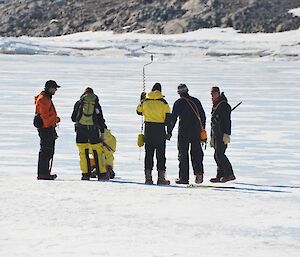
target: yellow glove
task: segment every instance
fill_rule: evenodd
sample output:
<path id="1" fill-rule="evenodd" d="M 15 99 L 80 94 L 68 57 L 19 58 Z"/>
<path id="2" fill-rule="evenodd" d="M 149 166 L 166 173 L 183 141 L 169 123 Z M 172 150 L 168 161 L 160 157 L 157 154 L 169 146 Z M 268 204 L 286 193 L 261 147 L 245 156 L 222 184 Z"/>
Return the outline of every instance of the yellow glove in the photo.
<path id="1" fill-rule="evenodd" d="M 226 145 L 230 143 L 230 135 L 224 133 L 223 136 L 223 141 L 225 145 L 226 143 Z"/>

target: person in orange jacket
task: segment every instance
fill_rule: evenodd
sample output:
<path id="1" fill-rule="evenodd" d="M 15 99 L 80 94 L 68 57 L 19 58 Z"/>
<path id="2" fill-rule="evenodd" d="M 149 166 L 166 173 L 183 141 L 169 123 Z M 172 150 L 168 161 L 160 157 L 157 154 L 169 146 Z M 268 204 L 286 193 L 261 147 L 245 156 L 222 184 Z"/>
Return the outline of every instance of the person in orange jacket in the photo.
<path id="1" fill-rule="evenodd" d="M 50 80 L 45 83 L 45 88 L 40 94 L 35 97 L 36 115 L 39 115 L 41 117 L 42 125 L 38 128 L 38 132 L 40 139 L 40 147 L 38 163 L 37 180 L 53 180 L 58 176 L 55 174 L 51 174 L 51 171 L 54 153 L 55 147 L 55 141 L 57 138 L 57 134 L 55 129 L 56 125 L 60 122 L 60 118 L 58 116 L 52 101 L 52 97 L 60 86 L 53 80 Z"/>

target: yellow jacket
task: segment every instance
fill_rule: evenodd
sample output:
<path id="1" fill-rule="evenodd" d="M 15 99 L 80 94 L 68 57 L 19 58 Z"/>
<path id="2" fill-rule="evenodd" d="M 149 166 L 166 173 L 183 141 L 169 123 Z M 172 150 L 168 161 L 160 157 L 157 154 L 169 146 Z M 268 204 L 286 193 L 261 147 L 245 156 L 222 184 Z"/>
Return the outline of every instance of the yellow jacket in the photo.
<path id="1" fill-rule="evenodd" d="M 156 90 L 157 91 L 152 91 L 148 93 L 147 92 L 146 99 L 141 102 L 137 107 L 136 110 L 139 115 L 143 115 L 144 117 L 145 122 L 164 123 L 165 123 L 166 119 L 166 114 L 170 112 L 170 108 L 167 102 L 163 97 L 164 97 L 160 91 Z"/>

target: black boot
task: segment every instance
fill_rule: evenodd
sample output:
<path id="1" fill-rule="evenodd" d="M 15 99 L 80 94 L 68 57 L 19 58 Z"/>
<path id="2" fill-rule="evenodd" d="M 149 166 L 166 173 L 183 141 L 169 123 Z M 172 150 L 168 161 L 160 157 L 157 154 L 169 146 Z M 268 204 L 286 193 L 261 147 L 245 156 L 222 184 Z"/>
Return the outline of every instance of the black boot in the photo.
<path id="1" fill-rule="evenodd" d="M 152 171 L 150 170 L 145 170 L 145 184 L 152 185 L 153 184 L 152 175 Z"/>
<path id="2" fill-rule="evenodd" d="M 176 184 L 189 184 L 189 181 L 188 180 L 180 179 L 182 178 L 177 178 L 175 181 Z"/>
<path id="3" fill-rule="evenodd" d="M 157 184 L 160 185 L 170 185 L 170 181 L 165 179 L 165 172 L 164 170 L 160 170 L 159 172 L 158 170 L 158 177 Z"/>
<path id="4" fill-rule="evenodd" d="M 40 180 L 54 180 L 57 178 L 52 175 L 49 176 L 38 176 L 37 179 Z"/>
<path id="5" fill-rule="evenodd" d="M 36 178 L 39 180 L 54 180 L 58 177 L 57 176 L 56 174 L 50 174 L 46 175 L 40 175 Z"/>
<path id="6" fill-rule="evenodd" d="M 87 173 L 82 173 L 82 177 L 81 180 L 90 180 L 90 175 Z"/>
<path id="7" fill-rule="evenodd" d="M 51 177 L 53 181 L 54 180 L 57 178 L 57 174 L 50 174 L 50 179 Z"/>
<path id="8" fill-rule="evenodd" d="M 233 175 L 230 176 L 222 177 L 220 181 L 222 183 L 223 183 L 234 180 L 237 178 Z"/>
<path id="9" fill-rule="evenodd" d="M 196 175 L 195 176 L 195 183 L 197 184 L 201 184 L 203 181 L 203 174 L 198 174 Z"/>
<path id="10" fill-rule="evenodd" d="M 108 175 L 109 173 L 109 178 L 112 179 L 115 177 L 115 173 L 111 166 L 108 166 L 107 169 Z"/>
<path id="11" fill-rule="evenodd" d="M 221 182 L 221 178 L 223 177 L 217 175 L 215 178 L 212 178 L 211 177 L 210 182 L 215 183 L 220 183 Z"/>
<path id="12" fill-rule="evenodd" d="M 98 180 L 106 180 L 104 181 L 109 180 L 109 176 L 108 172 L 104 172 L 106 173 L 100 173 L 98 177 Z"/>

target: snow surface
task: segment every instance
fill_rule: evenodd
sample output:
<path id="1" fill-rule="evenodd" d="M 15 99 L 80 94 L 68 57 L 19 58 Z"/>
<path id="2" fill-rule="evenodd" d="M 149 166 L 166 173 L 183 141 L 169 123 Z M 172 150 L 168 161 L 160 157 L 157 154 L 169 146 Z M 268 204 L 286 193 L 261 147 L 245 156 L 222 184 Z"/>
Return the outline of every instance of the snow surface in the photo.
<path id="1" fill-rule="evenodd" d="M 95 33 L 89 32 L 56 38 L 0 38 L 2 52 L 12 55 L 0 55 L 0 86 L 1 90 L 0 113 L 0 257 L 44 257 L 140 256 L 175 257 L 188 256 L 233 257 L 237 256 L 258 257 L 295 257 L 300 255 L 300 183 L 299 175 L 300 161 L 300 91 L 299 30 L 277 34 L 242 35 L 230 30 L 213 29 L 172 36 L 142 35 L 133 33 L 120 35 L 104 32 Z M 201 100 L 208 118 L 207 129 L 210 130 L 210 87 L 217 84 L 224 90 L 232 106 L 243 100 L 242 104 L 232 114 L 233 125 L 232 142 L 228 149 L 228 155 L 233 165 L 238 180 L 221 185 L 237 189 L 211 188 L 190 188 L 176 187 L 174 181 L 178 174 L 176 131 L 167 146 L 167 175 L 174 187 L 149 186 L 143 185 L 143 151 L 136 146 L 136 139 L 142 122 L 135 112 L 142 86 L 142 68 L 151 58 L 140 49 L 147 44 L 147 51 L 164 53 L 154 55 L 154 63 L 146 67 L 146 86 L 148 91 L 155 82 L 161 82 L 166 99 L 171 106 L 178 97 L 175 90 L 180 82 L 187 83 L 191 94 Z M 92 86 L 99 97 L 107 123 L 118 140 L 115 168 L 117 176 L 116 182 L 80 181 L 81 175 L 73 125 L 70 119 L 73 106 L 86 86 Z M 53 170 L 60 178 L 56 181 L 36 181 L 36 171 L 39 142 L 37 133 L 32 124 L 34 110 L 33 97 L 39 93 L 47 79 L 54 79 L 62 86 L 53 98 L 57 110 L 62 120 L 58 129 L 59 137 L 57 141 Z M 212 149 L 207 147 L 204 160 L 205 174 L 204 185 L 211 185 L 208 179 L 216 175 Z M 232 55 L 235 51 L 257 53 L 262 49 L 271 54 L 262 57 L 258 54 L 244 55 Z M 206 54 L 213 51 L 224 54 Z"/>
<path id="2" fill-rule="evenodd" d="M 298 8 L 297 8 L 289 10 L 289 13 L 291 13 L 295 16 L 296 16 L 300 17 L 300 7 Z"/>

